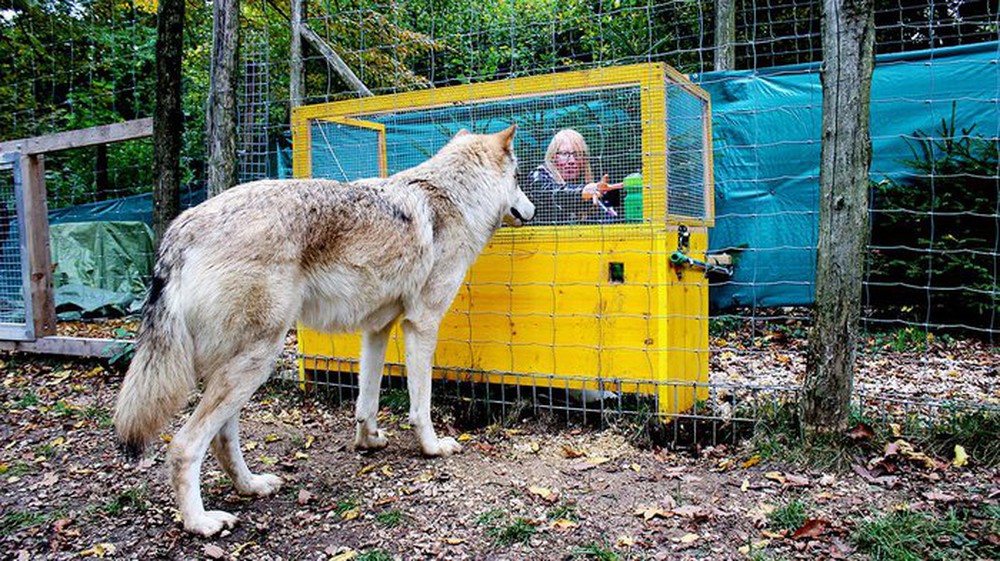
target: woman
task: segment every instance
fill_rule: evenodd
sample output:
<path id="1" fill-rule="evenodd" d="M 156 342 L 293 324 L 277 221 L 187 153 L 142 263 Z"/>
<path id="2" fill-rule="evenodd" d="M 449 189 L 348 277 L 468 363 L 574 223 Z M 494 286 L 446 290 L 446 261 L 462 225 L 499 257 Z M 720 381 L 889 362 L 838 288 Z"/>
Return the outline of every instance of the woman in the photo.
<path id="1" fill-rule="evenodd" d="M 539 221 L 563 223 L 571 222 L 612 220 L 618 215 L 614 208 L 617 204 L 617 189 L 621 189 L 621 184 L 608 185 L 606 174 L 600 182 L 594 182 L 589 159 L 589 150 L 583 136 L 571 129 L 564 129 L 555 134 L 548 146 L 544 162 L 532 174 L 532 199 L 539 207 Z M 601 201 L 609 191 L 613 192 L 606 201 Z"/>

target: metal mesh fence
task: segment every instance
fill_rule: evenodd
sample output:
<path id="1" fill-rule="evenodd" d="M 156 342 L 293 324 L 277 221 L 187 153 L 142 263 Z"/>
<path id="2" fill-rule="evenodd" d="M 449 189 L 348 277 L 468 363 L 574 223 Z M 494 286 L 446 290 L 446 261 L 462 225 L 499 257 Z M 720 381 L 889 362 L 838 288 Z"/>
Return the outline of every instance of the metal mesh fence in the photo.
<path id="1" fill-rule="evenodd" d="M 305 2 L 304 22 L 377 96 L 462 87 L 534 76 L 551 78 L 553 89 L 573 90 L 566 73 L 644 63 L 667 63 L 711 95 L 712 155 L 697 141 L 700 102 L 666 80 L 658 87 L 664 106 L 663 141 L 655 147 L 647 137 L 654 122 L 642 114 L 642 87 L 561 92 L 476 103 L 473 95 L 447 106 L 411 111 L 399 105 L 363 116 L 375 128 L 318 119 L 311 122 L 309 175 L 349 179 L 394 172 L 420 162 L 463 126 L 477 131 L 517 121 L 521 183 L 529 186 L 556 131 L 572 127 L 586 140 L 592 176 L 626 184 L 607 198 L 617 216 L 587 221 L 578 216 L 595 213 L 593 201 L 576 200 L 575 217 L 543 216 L 517 240 L 506 230 L 496 239 L 480 273 L 459 294 L 447 346 L 463 347 L 469 369 L 483 347 L 519 375 L 590 379 L 581 389 L 602 391 L 603 381 L 636 377 L 611 356 L 622 347 L 697 358 L 687 370 L 710 394 L 717 386 L 795 388 L 802 381 L 814 283 L 822 105 L 819 1 L 743 0 L 733 3 L 734 56 L 726 71 L 716 71 L 718 2 L 669 0 L 508 0 L 496 3 L 356 0 L 336 4 Z M 877 62 L 872 97 L 871 231 L 864 290 L 866 335 L 857 380 L 862 391 L 906 401 L 996 403 L 1000 398 L 995 374 L 1000 323 L 1000 70 L 1000 19 L 996 2 L 985 0 L 877 0 L 875 17 Z M 0 108 L 0 139 L 6 140 L 152 115 L 155 6 L 147 2 L 75 4 L 0 0 Z M 288 3 L 260 1 L 245 9 L 240 156 L 241 178 L 290 177 L 302 143 L 290 148 Z M 102 151 L 88 149 L 48 159 L 49 208 L 97 223 L 93 209 L 150 192 L 152 161 L 148 143 L 136 142 Z M 208 83 L 209 8 L 190 4 L 185 58 L 185 182 L 196 193 L 204 172 L 204 99 Z M 714 210 L 714 222 L 704 241 L 695 233 L 686 253 L 698 261 L 720 253 L 731 262 L 733 276 L 697 276 L 691 264 L 683 280 L 667 262 L 682 242 L 678 230 L 650 237 L 667 226 L 666 214 L 705 219 Z M 358 97 L 315 45 L 306 41 L 304 104 L 340 102 Z M 525 255 L 546 260 L 535 278 L 519 275 Z M 621 394 L 665 399 L 668 384 L 688 384 L 667 378 L 662 389 Z M 663 178 L 652 182 L 646 161 L 663 159 Z M 705 201 L 706 173 L 714 173 L 715 193 Z M 473 339 L 480 324 L 496 325 L 497 332 Z M 663 204 L 661 217 L 644 211 Z"/>

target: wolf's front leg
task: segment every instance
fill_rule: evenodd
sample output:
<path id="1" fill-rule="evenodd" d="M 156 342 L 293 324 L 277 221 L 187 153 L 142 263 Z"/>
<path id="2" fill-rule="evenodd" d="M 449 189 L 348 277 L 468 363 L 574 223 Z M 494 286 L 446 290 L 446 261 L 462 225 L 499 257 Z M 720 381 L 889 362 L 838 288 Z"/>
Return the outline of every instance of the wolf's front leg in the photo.
<path id="1" fill-rule="evenodd" d="M 455 439 L 448 437 L 439 439 L 435 433 L 430 414 L 431 403 L 432 367 L 432 359 L 437 341 L 438 324 L 434 321 L 432 325 L 419 325 L 415 322 L 407 320 L 403 325 L 405 337 L 407 379 L 410 401 L 409 419 L 424 454 L 428 456 L 447 456 L 461 451 L 462 447 Z"/>
<path id="2" fill-rule="evenodd" d="M 391 323 L 379 331 L 365 331 L 362 336 L 362 350 L 360 360 L 359 394 L 356 405 L 356 434 L 354 443 L 356 449 L 375 450 L 384 448 L 387 444 L 387 439 L 382 431 L 377 428 L 377 415 L 379 407 L 379 395 L 386 349 L 392 325 Z"/>

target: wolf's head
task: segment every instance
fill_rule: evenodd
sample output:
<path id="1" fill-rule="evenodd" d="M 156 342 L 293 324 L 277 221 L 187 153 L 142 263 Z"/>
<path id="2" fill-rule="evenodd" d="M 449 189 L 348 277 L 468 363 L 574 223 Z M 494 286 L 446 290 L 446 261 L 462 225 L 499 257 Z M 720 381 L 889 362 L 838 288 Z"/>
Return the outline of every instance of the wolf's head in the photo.
<path id="1" fill-rule="evenodd" d="M 500 214 L 499 218 L 513 226 L 520 226 L 534 217 L 535 207 L 519 187 L 516 178 L 517 161 L 513 149 L 513 141 L 517 126 L 513 125 L 503 131 L 494 134 L 484 135 L 473 134 L 463 129 L 458 132 L 450 144 L 466 149 L 468 154 L 473 155 L 488 167 L 499 177 L 499 181 L 491 181 L 485 186 L 488 190 L 487 199 L 496 203 L 496 211 Z"/>

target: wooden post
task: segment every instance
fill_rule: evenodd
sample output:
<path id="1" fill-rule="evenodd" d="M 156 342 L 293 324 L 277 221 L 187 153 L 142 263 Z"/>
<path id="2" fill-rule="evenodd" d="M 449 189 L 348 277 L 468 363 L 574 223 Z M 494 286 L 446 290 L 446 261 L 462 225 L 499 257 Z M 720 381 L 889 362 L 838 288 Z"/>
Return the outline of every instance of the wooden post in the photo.
<path id="1" fill-rule="evenodd" d="M 213 197 L 236 183 L 236 74 L 239 16 L 239 0 L 215 0 L 213 4 L 213 41 L 207 114 L 206 118 L 208 151 L 207 160 L 207 196 Z"/>
<path id="2" fill-rule="evenodd" d="M 823 102 L 818 244 L 816 286 L 815 322 L 811 332 L 802 405 L 803 420 L 809 435 L 835 432 L 845 428 L 848 416 L 859 328 L 865 247 L 867 241 L 869 172 L 871 157 L 869 118 L 874 36 L 873 0 L 824 0 L 822 40 L 824 63 L 822 74 Z"/>
<path id="3" fill-rule="evenodd" d="M 25 294 L 25 299 L 30 298 L 32 303 L 32 317 L 25 320 L 34 324 L 34 334 L 35 338 L 56 334 L 56 317 L 52 279 L 52 268 L 44 168 L 44 156 L 40 154 L 21 154 L 21 178 L 23 193 L 26 246 L 30 288 L 30 294 Z"/>
<path id="4" fill-rule="evenodd" d="M 168 225 L 180 213 L 180 157 L 182 145 L 183 117 L 181 98 L 181 80 L 185 0 L 160 0 L 158 18 L 156 60 L 157 84 L 153 127 L 155 188 L 153 195 L 153 227 L 156 247 Z"/>
<path id="5" fill-rule="evenodd" d="M 304 71 L 302 53 L 302 38 L 301 34 L 302 20 L 302 0 L 291 0 L 291 14 L 290 69 L 290 105 L 292 109 L 302 105 L 304 89 Z"/>
<path id="6" fill-rule="evenodd" d="M 735 37 L 736 33 L 735 14 L 735 0 L 715 0 L 715 38 L 714 67 L 717 71 L 735 69 Z"/>

